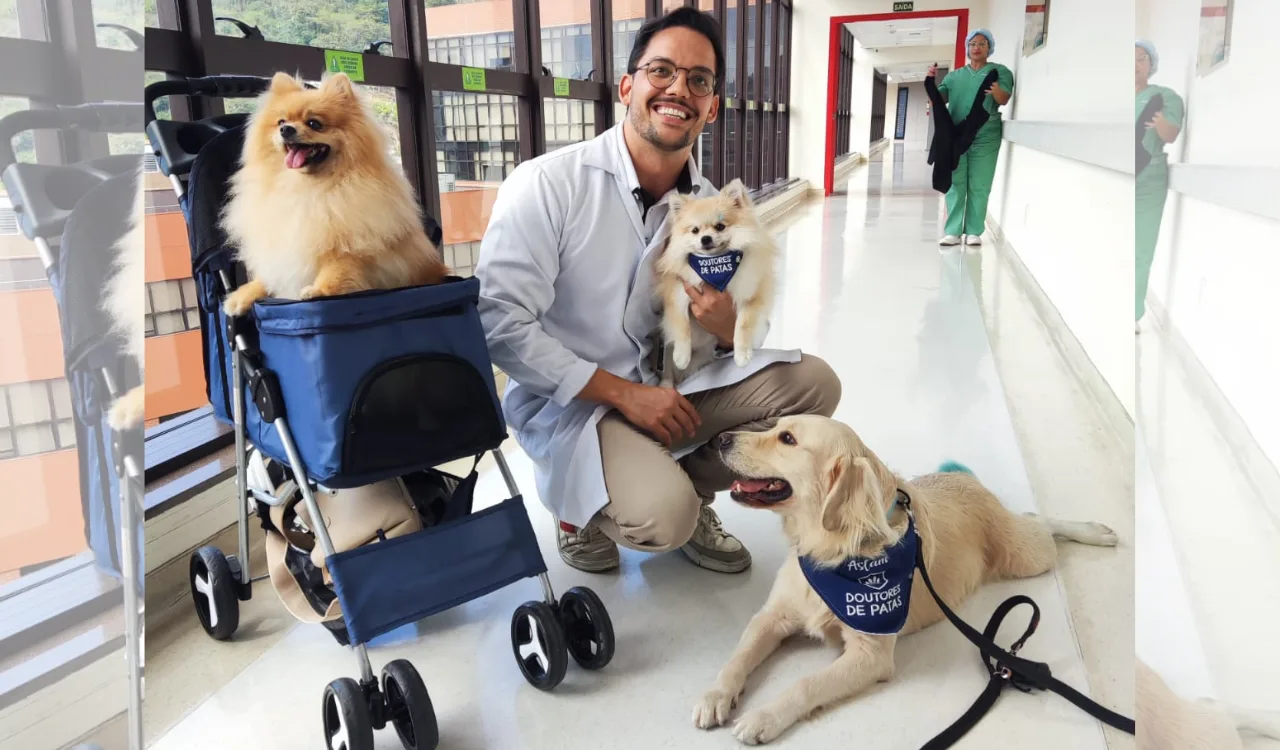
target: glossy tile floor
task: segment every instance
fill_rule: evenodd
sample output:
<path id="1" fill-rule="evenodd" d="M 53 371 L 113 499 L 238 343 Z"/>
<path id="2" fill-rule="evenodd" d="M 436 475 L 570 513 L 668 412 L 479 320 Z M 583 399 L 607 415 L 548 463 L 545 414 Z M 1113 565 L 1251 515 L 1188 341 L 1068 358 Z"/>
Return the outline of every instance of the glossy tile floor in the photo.
<path id="1" fill-rule="evenodd" d="M 988 586 L 958 610 L 980 628 L 998 602 L 1015 593 L 1029 594 L 1043 607 L 1043 622 L 1024 654 L 1050 663 L 1055 676 L 1132 715 L 1132 624 L 1132 451 L 1123 459 L 1124 441 L 1106 440 L 1082 394 L 1073 391 L 1045 336 L 988 248 L 977 254 L 938 250 L 940 197 L 931 191 L 923 153 L 891 150 L 854 173 L 847 194 L 799 207 L 778 224 L 786 250 L 781 295 L 769 345 L 803 348 L 828 360 L 844 380 L 844 399 L 836 417 L 849 422 L 891 467 L 907 476 L 932 470 L 951 458 L 970 465 L 1010 508 L 1109 523 L 1121 536 L 1121 548 L 1099 549 L 1060 545 L 1062 570 L 1032 580 Z M 621 571 L 595 577 L 566 568 L 556 554 L 552 520 L 530 494 L 526 497 L 555 588 L 590 585 L 607 604 L 617 633 L 617 656 L 602 673 L 586 673 L 573 666 L 556 692 L 544 694 L 525 684 L 513 660 L 508 634 L 514 607 L 539 595 L 538 583 L 529 580 L 385 637 L 370 649 L 375 668 L 394 658 L 409 658 L 428 682 L 446 748 L 729 748 L 737 745 L 728 730 L 702 732 L 691 726 L 691 706 L 713 680 L 752 614 L 762 605 L 785 550 L 774 516 L 718 501 L 723 520 L 752 550 L 755 566 L 742 576 L 723 576 L 695 568 L 678 553 L 650 556 L 624 551 Z M 171 644 L 148 658 L 148 733 L 157 750 L 321 748 L 320 696 L 327 681 L 356 674 L 356 660 L 318 627 L 283 625 L 271 591 L 262 586 L 246 623 L 248 643 L 198 645 L 198 624 L 183 603 L 163 621 L 174 633 L 149 634 L 149 643 Z M 942 624 L 898 643 L 896 679 L 793 729 L 775 743 L 784 747 L 917 748 L 963 713 L 987 682 L 976 651 L 952 627 Z M 1061 699 L 1009 691 L 960 748 L 1091 748 L 1131 746 Z M 744 705 L 748 710 L 830 662 L 835 653 L 813 642 L 788 643 L 750 682 Z M 477 497 L 497 501 L 504 489 L 498 472 L 486 463 Z M 532 492 L 531 466 L 511 444 L 506 452 L 520 486 Z M 392 731 L 378 733 L 377 748 L 400 747 Z M 221 649 L 244 667 L 231 677 L 222 662 Z M 1001 318 L 1000 337 L 987 338 L 992 314 Z"/>
<path id="2" fill-rule="evenodd" d="M 1209 408 L 1196 386 L 1196 374 L 1185 365 L 1168 333 L 1154 327 L 1145 329 L 1139 340 L 1139 423 L 1143 436 L 1146 480 L 1139 483 L 1137 526 L 1139 555 L 1137 652 L 1176 692 L 1188 698 L 1211 697 L 1242 707 L 1280 711 L 1280 649 L 1275 634 L 1280 612 L 1280 500 L 1280 479 L 1273 465 L 1250 454 L 1249 446 L 1230 439 L 1229 418 Z M 1251 747 L 1280 747 L 1280 741 L 1258 740 Z"/>

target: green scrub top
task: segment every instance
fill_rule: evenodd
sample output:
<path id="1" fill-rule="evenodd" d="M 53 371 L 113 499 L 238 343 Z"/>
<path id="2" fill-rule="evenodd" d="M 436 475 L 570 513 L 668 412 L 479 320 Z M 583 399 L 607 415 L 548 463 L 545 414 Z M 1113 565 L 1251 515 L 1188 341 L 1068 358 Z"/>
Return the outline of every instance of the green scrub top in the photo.
<path id="1" fill-rule="evenodd" d="M 1143 110 L 1152 98 L 1157 95 L 1162 95 L 1164 104 L 1163 115 L 1166 121 L 1180 128 L 1182 127 L 1185 114 L 1184 102 L 1180 96 L 1170 88 L 1158 85 L 1149 85 L 1136 95 L 1136 102 L 1135 119 L 1141 116 Z M 1154 129 L 1148 129 L 1142 141 L 1142 145 L 1153 157 L 1160 159 L 1165 157 L 1164 151 L 1165 143 L 1159 137 Z"/>
<path id="2" fill-rule="evenodd" d="M 1014 78 L 1012 72 L 1004 65 L 989 62 L 976 71 L 968 64 L 958 69 L 949 72 L 938 86 L 939 91 L 947 96 L 949 113 L 955 123 L 959 123 L 967 117 L 975 98 L 984 79 L 993 68 L 997 71 L 997 80 L 1003 89 L 1012 95 L 1014 87 Z M 990 94 L 983 98 L 983 105 L 992 116 L 981 130 L 1000 128 L 999 105 Z"/>

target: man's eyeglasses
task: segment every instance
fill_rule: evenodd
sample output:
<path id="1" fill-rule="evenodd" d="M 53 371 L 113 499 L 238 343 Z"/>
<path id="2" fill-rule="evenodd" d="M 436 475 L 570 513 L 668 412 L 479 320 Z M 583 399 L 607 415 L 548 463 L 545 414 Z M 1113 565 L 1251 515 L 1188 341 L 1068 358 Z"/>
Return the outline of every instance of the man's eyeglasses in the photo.
<path id="1" fill-rule="evenodd" d="M 655 60 L 638 68 L 646 71 L 647 79 L 655 88 L 664 90 L 673 84 L 681 70 L 686 73 L 686 84 L 692 94 L 698 97 L 705 97 L 714 92 L 716 82 L 714 73 L 702 67 L 688 68 L 674 66 L 672 62 L 665 60 Z"/>

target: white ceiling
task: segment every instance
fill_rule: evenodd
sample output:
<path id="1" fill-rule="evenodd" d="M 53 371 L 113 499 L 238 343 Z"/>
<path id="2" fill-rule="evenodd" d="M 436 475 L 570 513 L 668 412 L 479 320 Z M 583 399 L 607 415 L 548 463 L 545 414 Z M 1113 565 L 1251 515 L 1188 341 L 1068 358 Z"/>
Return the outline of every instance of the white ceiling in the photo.
<path id="1" fill-rule="evenodd" d="M 845 25 L 863 47 L 874 50 L 878 49 L 900 47 L 954 45 L 956 37 L 958 20 L 954 17 L 941 17 L 939 18 L 906 18 L 902 20 L 853 23 Z"/>
<path id="2" fill-rule="evenodd" d="M 890 83 L 902 83 L 921 82 L 925 79 L 928 63 L 909 63 L 892 65 L 876 66 L 877 71 L 888 76 Z"/>

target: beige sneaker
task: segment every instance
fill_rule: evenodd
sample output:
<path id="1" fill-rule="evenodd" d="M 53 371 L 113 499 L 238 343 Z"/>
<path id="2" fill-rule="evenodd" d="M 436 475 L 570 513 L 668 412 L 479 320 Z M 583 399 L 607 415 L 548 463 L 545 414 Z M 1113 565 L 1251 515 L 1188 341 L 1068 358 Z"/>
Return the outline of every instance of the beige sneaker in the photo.
<path id="1" fill-rule="evenodd" d="M 617 545 L 594 525 L 583 528 L 577 528 L 562 522 L 557 522 L 557 529 L 559 553 L 564 562 L 575 569 L 591 573 L 600 573 L 610 571 L 619 567 L 620 559 Z"/>
<path id="2" fill-rule="evenodd" d="M 751 555 L 738 539 L 724 530 L 718 515 L 709 505 L 702 505 L 699 520 L 692 537 L 680 550 L 695 564 L 706 569 L 723 573 L 738 573 L 746 570 L 751 564 Z"/>

